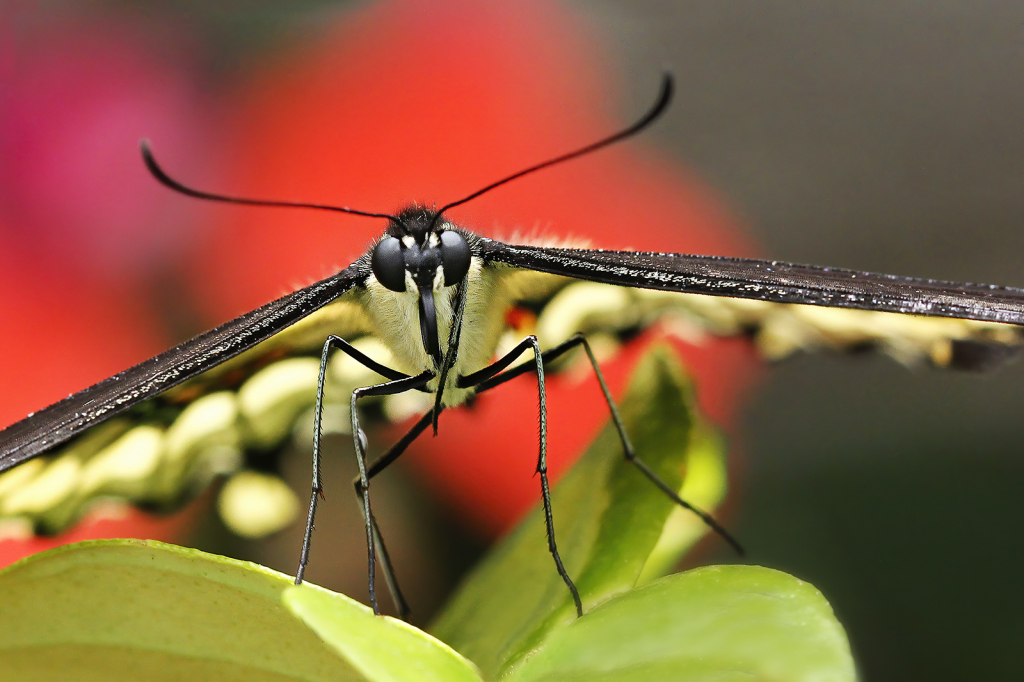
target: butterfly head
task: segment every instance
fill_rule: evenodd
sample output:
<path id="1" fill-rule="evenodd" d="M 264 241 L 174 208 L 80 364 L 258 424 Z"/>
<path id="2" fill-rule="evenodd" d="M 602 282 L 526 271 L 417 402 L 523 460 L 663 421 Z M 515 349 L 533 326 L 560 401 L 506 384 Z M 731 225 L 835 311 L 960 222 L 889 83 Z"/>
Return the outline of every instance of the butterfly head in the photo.
<path id="1" fill-rule="evenodd" d="M 372 272 L 379 283 L 391 291 L 399 292 L 414 291 L 418 292 L 421 335 L 425 351 L 440 366 L 442 357 L 440 349 L 434 299 L 434 292 L 457 284 L 465 278 L 469 270 L 471 259 L 470 247 L 464 236 L 442 220 L 437 219 L 436 213 L 422 207 L 411 207 L 403 211 L 390 224 L 386 235 L 373 247 L 370 260 Z"/>

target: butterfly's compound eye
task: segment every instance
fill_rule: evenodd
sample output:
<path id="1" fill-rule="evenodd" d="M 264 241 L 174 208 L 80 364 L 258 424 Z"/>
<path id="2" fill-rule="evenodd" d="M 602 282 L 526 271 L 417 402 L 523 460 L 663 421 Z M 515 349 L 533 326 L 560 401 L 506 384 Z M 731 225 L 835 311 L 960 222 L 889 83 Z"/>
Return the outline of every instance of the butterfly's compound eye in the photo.
<path id="1" fill-rule="evenodd" d="M 377 280 L 388 289 L 397 292 L 404 292 L 406 288 L 405 266 L 400 239 L 393 237 L 386 237 L 374 247 L 371 257 L 371 265 L 372 271 Z"/>
<path id="2" fill-rule="evenodd" d="M 470 248 L 464 237 L 456 231 L 446 230 L 440 233 L 442 261 L 442 266 L 445 278 L 445 286 L 455 285 L 465 277 L 469 269 L 471 257 Z"/>

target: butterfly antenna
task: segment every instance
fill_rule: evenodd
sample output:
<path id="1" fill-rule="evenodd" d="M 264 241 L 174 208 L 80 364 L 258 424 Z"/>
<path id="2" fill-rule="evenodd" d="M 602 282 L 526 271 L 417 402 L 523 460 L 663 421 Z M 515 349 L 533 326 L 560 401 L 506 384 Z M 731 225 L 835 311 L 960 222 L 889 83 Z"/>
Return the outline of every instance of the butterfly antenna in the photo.
<path id="1" fill-rule="evenodd" d="M 148 139 L 141 139 L 140 148 L 146 167 L 150 172 L 160 183 L 173 190 L 185 195 L 200 199 L 245 205 L 256 206 L 284 207 L 317 209 L 375 218 L 384 218 L 404 226 L 400 219 L 396 216 L 384 213 L 367 212 L 345 207 L 312 203 L 266 200 L 252 199 L 222 195 L 205 192 L 188 187 L 173 179 L 159 166 L 152 153 Z"/>
<path id="2" fill-rule="evenodd" d="M 431 228 L 433 230 L 441 215 L 446 211 L 469 201 L 498 187 L 524 176 L 540 170 L 590 153 L 628 138 L 642 131 L 657 119 L 666 109 L 671 100 L 675 88 L 672 73 L 664 72 L 660 92 L 655 103 L 642 117 L 629 127 L 589 145 L 522 170 L 490 184 L 459 200 L 449 203 L 436 212 Z"/>

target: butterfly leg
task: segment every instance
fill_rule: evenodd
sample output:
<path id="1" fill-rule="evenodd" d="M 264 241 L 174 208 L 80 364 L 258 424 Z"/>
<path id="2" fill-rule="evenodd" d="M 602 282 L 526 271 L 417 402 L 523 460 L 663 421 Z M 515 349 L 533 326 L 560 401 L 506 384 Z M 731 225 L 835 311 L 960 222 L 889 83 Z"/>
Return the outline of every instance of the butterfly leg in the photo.
<path id="1" fill-rule="evenodd" d="M 435 376 L 433 372 L 425 371 L 419 375 L 382 383 L 370 387 L 358 388 L 353 392 L 350 402 L 352 429 L 359 472 L 360 485 L 362 489 L 362 503 L 366 528 L 368 552 L 368 587 L 371 604 L 375 614 L 380 614 L 376 598 L 375 581 L 376 540 L 369 494 L 369 481 L 365 459 L 365 439 L 360 428 L 357 409 L 358 400 L 363 397 L 393 395 L 422 387 Z"/>
<path id="2" fill-rule="evenodd" d="M 321 454 L 322 419 L 327 365 L 331 349 L 337 348 L 368 368 L 392 380 L 409 379 L 408 375 L 389 368 L 373 360 L 338 336 L 332 335 L 325 341 L 322 352 L 314 413 L 313 456 L 313 477 L 311 497 L 304 537 L 295 583 L 300 584 L 303 579 L 305 568 L 308 562 L 310 545 L 318 500 L 323 494 L 320 460 Z M 357 444 L 359 440 L 359 432 L 353 432 Z"/>
<path id="3" fill-rule="evenodd" d="M 534 356 L 534 363 L 526 362 L 520 367 L 530 367 L 535 370 L 538 381 L 539 409 L 539 451 L 537 471 L 540 477 L 542 497 L 549 548 L 559 574 L 570 591 L 575 605 L 578 616 L 582 616 L 582 605 L 578 591 L 565 568 L 557 548 L 547 472 L 546 448 L 547 444 L 547 417 L 544 362 L 537 338 L 531 335 L 526 338 L 507 354 L 488 367 L 469 375 L 458 378 L 457 386 L 468 387 L 480 385 L 504 370 L 526 351 L 532 349 Z"/>
<path id="4" fill-rule="evenodd" d="M 559 345 L 543 353 L 542 359 L 547 364 L 577 346 L 582 346 L 595 373 L 621 442 L 625 458 L 636 467 L 657 487 L 676 504 L 694 513 L 715 532 L 731 545 L 738 554 L 743 555 L 744 551 L 739 543 L 708 513 L 683 500 L 675 490 L 664 481 L 635 453 L 616 404 L 597 361 L 589 344 L 583 334 L 577 333 Z M 492 388 L 520 375 L 532 371 L 531 363 L 525 362 L 508 371 L 480 382 L 477 387 L 478 393 Z"/>
<path id="5" fill-rule="evenodd" d="M 366 475 L 367 480 L 372 479 L 404 453 L 412 442 L 430 426 L 433 421 L 434 409 L 422 416 L 418 422 L 396 443 L 383 455 L 374 462 L 367 468 Z M 379 557 L 386 582 L 397 607 L 400 616 L 404 621 L 409 616 L 410 609 L 398 585 L 396 576 L 381 533 L 375 518 L 371 513 L 370 517 L 377 546 L 379 550 Z M 362 507 L 363 493 L 362 476 L 357 476 L 353 482 L 357 499 Z"/>

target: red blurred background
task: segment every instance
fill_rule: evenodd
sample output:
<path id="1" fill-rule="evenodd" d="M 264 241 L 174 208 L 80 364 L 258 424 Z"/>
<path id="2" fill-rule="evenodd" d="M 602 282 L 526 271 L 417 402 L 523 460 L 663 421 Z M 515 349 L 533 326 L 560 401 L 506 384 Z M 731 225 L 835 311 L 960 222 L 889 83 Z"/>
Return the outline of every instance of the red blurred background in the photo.
<path id="1" fill-rule="evenodd" d="M 412 201 L 444 203 L 519 169 L 592 141 L 623 125 L 615 110 L 615 88 L 580 20 L 548 3 L 437 3 L 408 1 L 374 5 L 325 30 L 316 42 L 280 58 L 229 102 L 237 122 L 225 145 L 226 173 L 215 185 L 227 193 L 334 202 L 375 211 L 395 211 Z M 582 235 L 601 247 L 727 253 L 746 252 L 726 214 L 696 179 L 664 160 L 641 140 L 503 187 L 451 212 L 451 219 L 493 237 L 524 229 L 546 236 Z M 228 319 L 280 294 L 287 282 L 323 276 L 326 265 L 345 266 L 382 230 L 379 221 L 295 212 L 224 209 L 200 251 L 192 278 L 208 320 Z M 495 395 L 482 396 L 476 410 L 446 415 L 438 439 L 425 438 L 412 463 L 451 506 L 489 535 L 499 532 L 538 500 L 535 478 L 536 396 L 528 382 L 518 382 Z M 567 391 L 555 381 L 550 400 L 563 417 L 552 419 L 550 462 L 556 477 L 606 420 L 595 381 Z M 705 408 L 720 421 L 729 417 L 739 380 L 753 368 L 739 343 L 688 349 Z M 658 74 L 650 74 L 651 97 L 656 96 Z"/>

